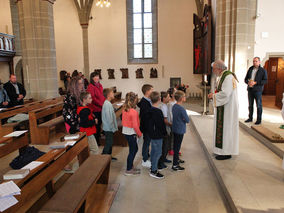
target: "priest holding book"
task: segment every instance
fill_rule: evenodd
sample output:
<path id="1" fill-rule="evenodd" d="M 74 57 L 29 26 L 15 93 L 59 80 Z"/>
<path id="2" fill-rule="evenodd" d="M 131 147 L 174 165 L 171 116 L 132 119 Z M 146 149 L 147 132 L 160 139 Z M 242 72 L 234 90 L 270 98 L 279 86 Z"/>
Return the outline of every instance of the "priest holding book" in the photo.
<path id="1" fill-rule="evenodd" d="M 215 93 L 210 93 L 208 96 L 209 99 L 213 99 L 214 109 L 215 107 L 214 126 L 214 145 L 213 152 L 217 155 L 216 158 L 218 160 L 223 160 L 230 159 L 234 155 L 239 155 L 239 115 L 238 113 L 239 109 L 237 89 L 237 84 L 238 80 L 233 72 L 227 70 L 227 68 L 223 61 L 217 59 L 212 65 L 213 71 L 217 76 L 217 88 Z"/>

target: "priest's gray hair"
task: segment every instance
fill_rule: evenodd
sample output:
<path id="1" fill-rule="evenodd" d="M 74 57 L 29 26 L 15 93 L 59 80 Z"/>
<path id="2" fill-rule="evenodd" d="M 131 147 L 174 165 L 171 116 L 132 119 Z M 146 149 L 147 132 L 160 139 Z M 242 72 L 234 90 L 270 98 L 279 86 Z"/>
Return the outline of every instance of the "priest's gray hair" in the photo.
<path id="1" fill-rule="evenodd" d="M 221 69 L 222 71 L 227 70 L 227 66 L 225 64 L 222 60 L 217 60 L 210 65 L 213 67 L 214 63 L 217 69 Z"/>

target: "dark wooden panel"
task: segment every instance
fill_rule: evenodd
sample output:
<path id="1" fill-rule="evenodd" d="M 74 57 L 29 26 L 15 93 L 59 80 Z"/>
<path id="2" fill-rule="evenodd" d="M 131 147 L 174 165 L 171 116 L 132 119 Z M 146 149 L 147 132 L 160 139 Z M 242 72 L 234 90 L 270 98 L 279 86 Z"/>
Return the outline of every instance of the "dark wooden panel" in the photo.
<path id="1" fill-rule="evenodd" d="M 279 58 L 278 63 L 277 82 L 276 80 L 276 96 L 275 105 L 280 108 L 282 108 L 282 101 L 284 90 L 284 60 L 281 58 Z"/>

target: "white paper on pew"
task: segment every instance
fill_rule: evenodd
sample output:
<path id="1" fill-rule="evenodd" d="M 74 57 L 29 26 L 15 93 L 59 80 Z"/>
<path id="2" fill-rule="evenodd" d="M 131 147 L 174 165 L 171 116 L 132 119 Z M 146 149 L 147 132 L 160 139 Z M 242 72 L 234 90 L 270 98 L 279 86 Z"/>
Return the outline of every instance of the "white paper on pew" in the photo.
<path id="1" fill-rule="evenodd" d="M 5 108 L 0 108 L 0 112 L 1 111 L 5 110 Z"/>
<path id="2" fill-rule="evenodd" d="M 79 138 L 81 136 L 78 134 L 73 134 L 69 135 L 65 135 L 64 138 L 66 140 L 75 140 Z"/>
<path id="3" fill-rule="evenodd" d="M 125 103 L 118 103 L 115 105 L 120 106 L 121 106 Z"/>
<path id="4" fill-rule="evenodd" d="M 19 202 L 18 201 L 14 196 L 7 196 L 9 197 L 0 198 L 0 211 L 2 212 L 9 208 Z"/>
<path id="5" fill-rule="evenodd" d="M 15 195 L 19 195 L 21 191 L 21 189 L 12 181 L 8 181 L 10 182 L 7 182 L 0 184 L 0 198 L 2 198 L 8 196 Z"/>
<path id="6" fill-rule="evenodd" d="M 5 137 L 17 137 L 27 132 L 29 130 L 24 130 L 20 131 L 15 131 L 9 134 L 4 136 Z"/>
<path id="7" fill-rule="evenodd" d="M 32 170 L 41 165 L 43 162 L 39 161 L 32 161 L 32 162 L 28 164 L 22 168 L 20 169 L 27 169 Z"/>
<path id="8" fill-rule="evenodd" d="M 72 146 L 78 141 L 73 141 L 75 140 L 66 142 L 66 146 Z"/>

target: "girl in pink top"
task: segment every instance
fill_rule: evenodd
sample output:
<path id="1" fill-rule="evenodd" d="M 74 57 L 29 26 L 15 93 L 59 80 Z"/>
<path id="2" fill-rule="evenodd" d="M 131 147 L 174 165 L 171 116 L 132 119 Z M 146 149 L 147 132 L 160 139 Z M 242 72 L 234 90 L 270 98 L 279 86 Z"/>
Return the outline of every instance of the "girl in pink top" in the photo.
<path id="1" fill-rule="evenodd" d="M 125 136 L 129 146 L 129 152 L 127 160 L 127 168 L 125 174 L 127 176 L 140 174 L 140 170 L 133 167 L 133 162 L 135 157 L 138 150 L 137 141 L 137 136 L 139 137 L 143 136 L 140 130 L 139 113 L 135 110 L 138 98 L 136 94 L 132 92 L 130 92 L 126 94 L 126 98 L 124 106 L 124 109 L 122 113 L 122 132 Z"/>

